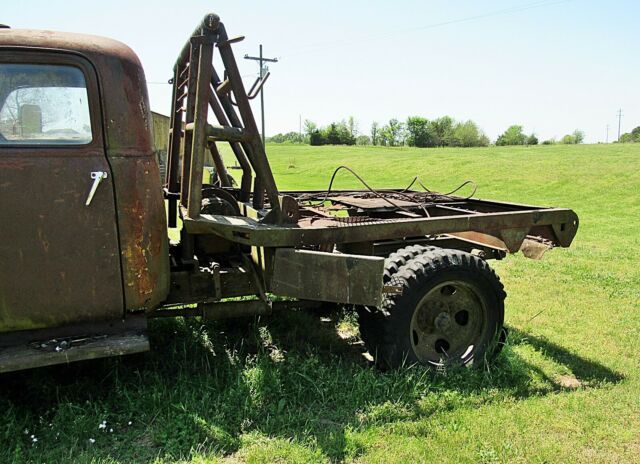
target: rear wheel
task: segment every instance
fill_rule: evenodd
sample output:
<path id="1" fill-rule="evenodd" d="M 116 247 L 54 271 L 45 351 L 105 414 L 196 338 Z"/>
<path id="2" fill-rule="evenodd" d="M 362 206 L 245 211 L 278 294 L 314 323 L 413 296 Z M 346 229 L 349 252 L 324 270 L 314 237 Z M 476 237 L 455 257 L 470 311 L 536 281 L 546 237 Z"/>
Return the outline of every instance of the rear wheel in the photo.
<path id="1" fill-rule="evenodd" d="M 379 365 L 390 367 L 416 363 L 432 366 L 457 365 L 472 366 L 496 354 L 504 321 L 504 291 L 499 279 L 484 260 L 465 252 L 447 249 L 430 249 L 409 260 L 389 276 L 388 285 L 400 286 L 402 293 L 390 295 L 381 308 L 363 308 L 360 312 L 361 332 L 368 349 Z"/>
<path id="2" fill-rule="evenodd" d="M 399 249 L 391 253 L 385 260 L 385 265 L 383 277 L 383 281 L 385 285 L 392 285 L 391 280 L 401 267 L 405 266 L 410 260 L 429 251 L 438 249 L 432 246 L 416 245 L 411 245 Z M 366 346 L 370 348 L 380 336 L 380 324 L 377 323 L 377 314 L 375 314 L 375 308 L 357 307 L 359 316 L 360 334 L 362 339 Z"/>

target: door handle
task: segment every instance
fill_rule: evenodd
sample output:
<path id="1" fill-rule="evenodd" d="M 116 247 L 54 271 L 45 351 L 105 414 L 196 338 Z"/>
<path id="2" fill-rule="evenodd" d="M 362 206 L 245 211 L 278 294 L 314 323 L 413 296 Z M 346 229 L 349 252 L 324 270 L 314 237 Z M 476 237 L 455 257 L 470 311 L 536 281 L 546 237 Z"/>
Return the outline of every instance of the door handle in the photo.
<path id="1" fill-rule="evenodd" d="M 108 176 L 107 172 L 103 171 L 96 171 L 90 173 L 91 179 L 93 179 L 93 183 L 85 204 L 87 206 L 89 206 L 96 192 L 99 185 L 102 180 L 107 178 Z"/>

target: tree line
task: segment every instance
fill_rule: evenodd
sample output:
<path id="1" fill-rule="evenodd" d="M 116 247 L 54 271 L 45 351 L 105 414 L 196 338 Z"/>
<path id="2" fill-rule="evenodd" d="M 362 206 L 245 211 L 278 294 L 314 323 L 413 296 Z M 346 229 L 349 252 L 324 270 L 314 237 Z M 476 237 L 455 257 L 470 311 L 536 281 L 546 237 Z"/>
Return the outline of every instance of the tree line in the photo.
<path id="1" fill-rule="evenodd" d="M 303 133 L 291 132 L 284 134 L 277 134 L 267 139 L 271 143 L 304 143 L 312 145 L 356 145 L 430 147 L 483 147 L 491 144 L 490 140 L 473 120 L 458 121 L 447 115 L 432 120 L 419 116 L 410 116 L 404 123 L 394 118 L 382 125 L 374 120 L 368 134 L 359 133 L 357 121 L 352 117 L 321 127 L 312 121 L 305 120 Z M 511 125 L 495 140 L 495 146 L 523 145 L 536 145 L 540 142 L 534 133 L 526 134 L 521 125 Z M 584 142 L 584 133 L 578 129 L 571 134 L 567 134 L 559 140 L 551 139 L 541 142 L 545 144 L 578 144 Z"/>
<path id="2" fill-rule="evenodd" d="M 636 126 L 631 132 L 622 134 L 619 141 L 621 143 L 640 143 L 640 126 Z"/>

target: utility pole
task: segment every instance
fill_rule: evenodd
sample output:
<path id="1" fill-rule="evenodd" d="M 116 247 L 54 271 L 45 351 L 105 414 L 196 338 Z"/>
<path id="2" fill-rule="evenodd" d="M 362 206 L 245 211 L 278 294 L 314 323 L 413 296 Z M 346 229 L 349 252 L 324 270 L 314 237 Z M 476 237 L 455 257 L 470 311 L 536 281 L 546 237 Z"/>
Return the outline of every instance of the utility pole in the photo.
<path id="1" fill-rule="evenodd" d="M 604 142 L 608 144 L 609 130 L 609 124 L 607 124 L 606 127 L 606 142 Z"/>
<path id="2" fill-rule="evenodd" d="M 263 48 L 261 43 L 259 46 L 259 56 L 255 57 L 245 54 L 244 58 L 247 59 L 257 61 L 259 62 L 260 72 L 260 79 L 262 80 L 268 70 L 268 69 L 264 64 L 264 62 L 276 62 L 279 60 L 276 58 L 263 58 Z M 265 123 L 264 100 L 264 87 L 261 87 L 260 91 L 261 109 L 262 136 L 263 147 L 265 145 Z"/>
<path id="3" fill-rule="evenodd" d="M 617 137 L 618 142 L 620 142 L 621 130 L 621 125 L 622 109 L 619 109 L 617 114 L 618 116 L 618 139 Z"/>

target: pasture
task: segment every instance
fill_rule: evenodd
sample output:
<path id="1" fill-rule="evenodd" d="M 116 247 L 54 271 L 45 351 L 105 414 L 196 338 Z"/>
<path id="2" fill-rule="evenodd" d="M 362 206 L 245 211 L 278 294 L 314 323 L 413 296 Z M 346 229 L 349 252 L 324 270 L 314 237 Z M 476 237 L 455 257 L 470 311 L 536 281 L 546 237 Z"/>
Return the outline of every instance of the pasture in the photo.
<path id="1" fill-rule="evenodd" d="M 431 189 L 448 192 L 469 178 L 478 184 L 476 197 L 575 209 L 582 223 L 572 248 L 550 250 L 541 262 L 514 255 L 493 264 L 505 285 L 509 344 L 488 370 L 428 372 L 418 366 L 384 373 L 371 366 L 363 355 L 354 316 L 344 310 L 324 318 L 300 311 L 246 320 L 202 324 L 196 320 L 155 320 L 151 326 L 152 352 L 144 355 L 0 375 L 0 462 L 90 462 L 94 463 L 235 462 L 640 462 L 640 145 L 595 145 L 429 149 L 271 145 L 267 149 L 280 189 L 326 189 L 333 170 L 342 163 L 354 169 L 374 187 L 406 187 L 416 174 Z M 337 176 L 334 188 L 361 187 L 357 180 L 344 171 Z"/>

